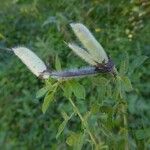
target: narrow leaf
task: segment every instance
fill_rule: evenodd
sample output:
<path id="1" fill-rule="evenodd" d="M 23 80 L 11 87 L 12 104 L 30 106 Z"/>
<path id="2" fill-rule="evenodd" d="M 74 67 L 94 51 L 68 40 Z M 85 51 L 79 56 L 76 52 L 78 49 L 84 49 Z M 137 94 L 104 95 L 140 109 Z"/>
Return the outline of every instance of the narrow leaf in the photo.
<path id="1" fill-rule="evenodd" d="M 58 129 L 57 135 L 56 136 L 56 140 L 58 138 L 65 128 L 66 124 L 67 124 L 68 120 L 64 120 L 60 125 Z"/>
<path id="2" fill-rule="evenodd" d="M 36 94 L 36 98 L 38 99 L 44 96 L 48 91 L 49 90 L 45 87 L 41 88 Z"/>
<path id="3" fill-rule="evenodd" d="M 116 86 L 114 92 L 114 96 L 115 98 L 122 97 L 122 85 L 120 76 L 117 76 L 116 80 L 115 81 Z"/>
<path id="4" fill-rule="evenodd" d="M 134 71 L 134 70 L 144 63 L 144 62 L 148 57 L 143 55 L 141 56 L 139 56 L 135 57 L 135 58 L 132 63 L 130 69 L 130 71 L 129 71 L 131 75 Z"/>
<path id="5" fill-rule="evenodd" d="M 123 86 L 125 90 L 125 91 L 129 92 L 133 89 L 132 86 L 130 79 L 127 77 L 125 76 L 120 78 L 123 80 L 121 80 L 123 84 Z"/>
<path id="6" fill-rule="evenodd" d="M 61 65 L 60 60 L 58 56 L 59 55 L 56 55 L 55 62 L 55 66 L 56 70 L 61 70 Z"/>
<path id="7" fill-rule="evenodd" d="M 38 90 L 36 94 L 36 98 L 38 99 L 42 97 L 49 91 L 49 92 L 53 90 L 53 86 L 51 84 L 47 84 L 46 86 Z"/>
<path id="8" fill-rule="evenodd" d="M 51 92 L 49 93 L 45 96 L 44 101 L 42 105 L 42 111 L 44 114 L 47 110 L 50 104 L 54 99 L 54 94 L 55 93 Z"/>
<path id="9" fill-rule="evenodd" d="M 125 75 L 127 73 L 128 69 L 129 61 L 129 57 L 127 53 L 123 53 L 125 54 L 123 55 L 124 57 L 122 61 L 121 62 L 119 71 L 120 75 Z"/>
<path id="10" fill-rule="evenodd" d="M 62 111 L 61 113 L 64 119 L 65 120 L 69 120 L 71 118 L 65 113 L 67 112 Z"/>

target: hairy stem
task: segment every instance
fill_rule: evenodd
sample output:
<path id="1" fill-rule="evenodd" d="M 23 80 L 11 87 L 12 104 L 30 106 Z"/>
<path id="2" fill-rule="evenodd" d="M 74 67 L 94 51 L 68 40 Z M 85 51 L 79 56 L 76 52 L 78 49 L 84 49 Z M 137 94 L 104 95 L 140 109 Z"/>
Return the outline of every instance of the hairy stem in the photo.
<path id="1" fill-rule="evenodd" d="M 126 107 L 127 106 L 123 105 L 123 119 L 125 131 L 125 150 L 129 150 L 128 136 L 128 125 L 126 111 Z"/>
<path id="2" fill-rule="evenodd" d="M 13 51 L 11 49 L 3 47 L 0 47 L 0 50 L 9 51 Z"/>
<path id="3" fill-rule="evenodd" d="M 95 139 L 93 134 L 91 132 L 88 125 L 82 116 L 78 108 L 72 100 L 70 97 L 69 100 L 74 109 L 75 113 L 77 113 L 79 117 L 87 131 L 90 137 L 96 148 L 97 150 L 97 143 Z"/>

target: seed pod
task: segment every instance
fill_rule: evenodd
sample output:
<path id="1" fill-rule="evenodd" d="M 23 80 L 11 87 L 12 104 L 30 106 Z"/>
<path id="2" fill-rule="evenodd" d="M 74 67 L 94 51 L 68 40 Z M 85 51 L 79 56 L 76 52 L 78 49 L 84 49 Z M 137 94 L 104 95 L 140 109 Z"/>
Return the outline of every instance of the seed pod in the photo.
<path id="1" fill-rule="evenodd" d="M 94 66 L 98 65 L 97 64 L 93 59 L 89 53 L 83 49 L 78 46 L 78 45 L 71 43 L 68 44 L 68 45 L 77 55 L 90 64 Z"/>
<path id="2" fill-rule="evenodd" d="M 17 55 L 22 62 L 28 67 L 30 71 L 38 77 L 41 77 L 45 79 L 49 77 L 49 73 L 47 72 L 47 68 L 44 62 L 33 52 L 29 49 L 24 47 L 15 47 L 17 48 L 12 48 L 12 50 L 15 54 L 16 55 Z"/>
<path id="3" fill-rule="evenodd" d="M 70 24 L 75 34 L 81 42 L 85 48 L 86 48 L 90 55 L 94 58 L 96 62 L 101 63 L 102 63 L 104 60 L 106 64 L 108 62 L 108 58 L 106 53 L 103 48 L 100 44 L 95 38 L 92 34 L 83 24 L 79 23 L 72 23 Z"/>

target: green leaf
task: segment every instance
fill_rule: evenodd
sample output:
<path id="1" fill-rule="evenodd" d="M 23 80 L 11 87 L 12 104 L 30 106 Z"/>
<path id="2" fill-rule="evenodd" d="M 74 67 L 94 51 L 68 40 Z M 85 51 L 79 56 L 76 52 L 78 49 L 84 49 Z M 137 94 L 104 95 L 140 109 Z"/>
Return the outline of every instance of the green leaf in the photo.
<path id="1" fill-rule="evenodd" d="M 51 92 L 49 93 L 45 96 L 44 101 L 42 105 L 42 111 L 44 114 L 47 110 L 50 104 L 54 99 L 54 92 Z"/>
<path id="2" fill-rule="evenodd" d="M 125 91 L 129 92 L 133 89 L 132 86 L 130 79 L 128 77 L 124 76 L 125 77 L 121 77 L 122 81 L 122 84 Z"/>
<path id="3" fill-rule="evenodd" d="M 72 132 L 70 136 L 67 138 L 66 142 L 68 145 L 73 147 L 73 150 L 81 150 L 83 146 L 84 142 L 85 134 L 81 133 L 76 133 Z"/>
<path id="4" fill-rule="evenodd" d="M 124 57 L 122 61 L 121 62 L 119 71 L 120 75 L 125 75 L 127 73 L 129 64 L 129 58 L 128 53 L 124 53 L 123 57 L 124 55 Z"/>
<path id="5" fill-rule="evenodd" d="M 96 91 L 98 95 L 98 97 L 96 97 L 100 100 L 102 100 L 106 98 L 107 87 L 109 80 L 103 77 L 98 77 L 100 78 L 95 78 L 92 83 L 93 84 L 97 86 Z"/>
<path id="6" fill-rule="evenodd" d="M 78 138 L 76 133 L 72 132 L 70 136 L 67 138 L 66 143 L 70 146 L 74 146 L 72 145 L 76 144 L 77 138 Z"/>
<path id="7" fill-rule="evenodd" d="M 66 141 L 66 142 L 69 146 L 73 146 L 74 143 L 76 138 L 72 137 L 74 136 L 69 136 Z"/>
<path id="8" fill-rule="evenodd" d="M 85 99 L 85 92 L 86 94 L 85 90 L 84 86 L 83 86 L 77 82 L 75 81 L 73 81 L 69 84 L 71 84 L 72 90 L 72 91 L 77 98 L 81 99 Z"/>
<path id="9" fill-rule="evenodd" d="M 58 129 L 58 131 L 56 137 L 57 139 L 63 131 L 68 122 L 72 117 L 74 114 L 73 112 L 69 117 L 64 111 L 62 113 L 61 111 L 62 117 L 63 115 L 64 120 L 60 125 Z"/>
<path id="10" fill-rule="evenodd" d="M 93 78 L 92 80 L 92 84 L 96 85 L 97 86 L 106 86 L 108 83 L 108 79 L 107 79 L 103 77 L 99 77 L 97 78 Z"/>
<path id="11" fill-rule="evenodd" d="M 114 92 L 114 97 L 117 98 L 118 98 L 118 96 L 122 97 L 122 87 L 120 75 L 119 77 L 118 75 L 115 81 L 116 86 Z"/>
<path id="12" fill-rule="evenodd" d="M 95 114 L 99 112 L 99 109 L 100 107 L 96 101 L 94 104 L 92 104 L 90 112 L 93 114 Z"/>
<path id="13" fill-rule="evenodd" d="M 138 140 L 143 140 L 141 139 L 149 138 L 150 136 L 150 128 L 148 128 L 144 129 L 136 130 L 135 135 Z"/>
<path id="14" fill-rule="evenodd" d="M 63 93 L 66 98 L 70 98 L 72 94 L 72 87 L 70 83 L 69 82 L 68 80 L 66 83 L 65 81 L 65 83 L 62 87 L 62 88 L 64 92 L 65 93 Z"/>
<path id="15" fill-rule="evenodd" d="M 137 56 L 137 58 L 133 61 L 133 65 L 135 69 L 136 68 L 143 64 L 144 62 L 148 57 L 143 55 L 141 56 Z"/>
<path id="16" fill-rule="evenodd" d="M 60 60 L 58 56 L 59 55 L 56 55 L 55 62 L 55 66 L 56 70 L 61 70 L 61 65 Z"/>
<path id="17" fill-rule="evenodd" d="M 137 56 L 132 63 L 130 69 L 129 73 L 130 72 L 131 75 L 134 71 L 134 70 L 144 63 L 144 61 L 149 57 L 142 55 L 141 56 Z"/>
<path id="18" fill-rule="evenodd" d="M 82 150 L 82 149 L 84 142 L 85 134 L 81 133 L 79 133 L 77 138 L 76 145 L 75 143 L 73 149 L 76 150 Z"/>
<path id="19" fill-rule="evenodd" d="M 36 98 L 40 98 L 43 97 L 49 90 L 49 92 L 53 90 L 53 86 L 50 84 L 48 84 L 48 85 L 40 89 L 36 94 Z"/>
<path id="20" fill-rule="evenodd" d="M 67 112 L 62 111 L 61 113 L 64 119 L 65 120 L 69 120 L 71 118 L 65 113 Z"/>
<path id="21" fill-rule="evenodd" d="M 83 117 L 84 121 L 83 121 L 86 125 L 91 115 L 91 111 L 86 111 L 88 112 L 84 113 Z"/>
<path id="22" fill-rule="evenodd" d="M 68 121 L 69 120 L 64 120 L 60 125 L 58 129 L 57 135 L 56 136 L 56 140 L 58 138 L 63 131 Z"/>
<path id="23" fill-rule="evenodd" d="M 106 93 L 107 91 L 107 97 L 111 97 L 112 95 L 112 88 L 110 84 L 108 84 L 106 88 L 107 88 Z"/>
<path id="24" fill-rule="evenodd" d="M 38 91 L 36 94 L 36 98 L 38 99 L 44 96 L 48 91 L 49 90 L 45 87 L 44 87 L 39 90 Z"/>

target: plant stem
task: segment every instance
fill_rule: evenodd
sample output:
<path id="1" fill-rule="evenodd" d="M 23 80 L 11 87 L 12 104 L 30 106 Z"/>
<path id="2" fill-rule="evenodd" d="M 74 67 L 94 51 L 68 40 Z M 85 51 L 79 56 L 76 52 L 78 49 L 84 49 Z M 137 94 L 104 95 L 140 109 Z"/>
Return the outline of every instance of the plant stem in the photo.
<path id="1" fill-rule="evenodd" d="M 0 47 L 0 50 L 8 51 L 12 51 L 12 50 L 8 48 Z"/>
<path id="2" fill-rule="evenodd" d="M 78 108 L 72 100 L 70 97 L 69 100 L 74 109 L 74 110 L 78 115 L 83 124 L 87 131 L 89 135 L 95 146 L 96 147 L 97 147 L 97 143 L 94 137 L 89 128 L 87 123 L 85 121 L 80 112 Z"/>
<path id="3" fill-rule="evenodd" d="M 126 129 L 125 132 L 125 150 L 129 150 L 128 137 L 128 125 L 126 113 L 126 107 L 127 106 L 123 105 L 123 116 L 124 128 Z"/>
<path id="4" fill-rule="evenodd" d="M 129 150 L 128 136 L 128 127 L 127 114 L 126 116 L 127 110 L 127 103 L 125 102 L 126 103 L 122 105 L 122 111 L 123 125 L 125 129 L 125 137 L 124 142 L 125 140 L 125 147 L 124 145 L 125 150 Z M 120 101 L 122 104 L 122 99 L 123 97 L 121 93 L 118 95 L 119 102 Z M 122 78 L 119 76 L 117 71 L 115 67 L 115 71 L 118 76 L 115 76 L 120 79 Z"/>

